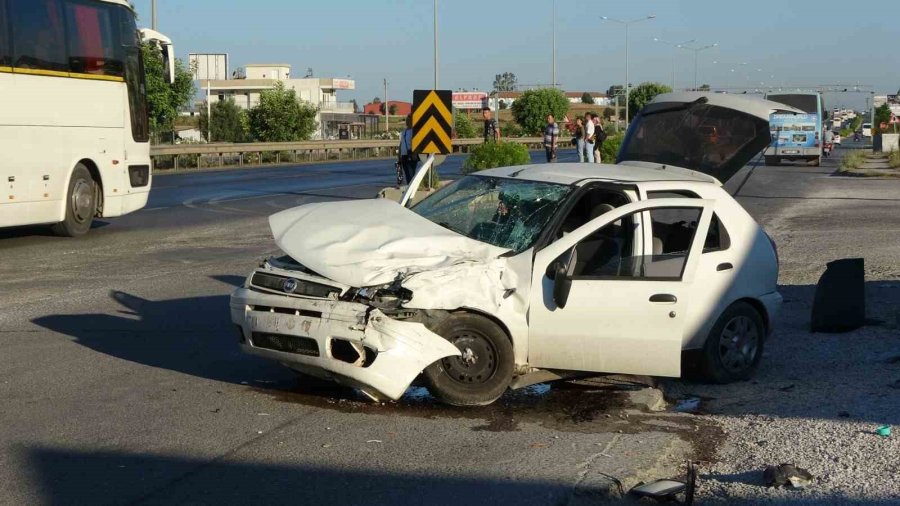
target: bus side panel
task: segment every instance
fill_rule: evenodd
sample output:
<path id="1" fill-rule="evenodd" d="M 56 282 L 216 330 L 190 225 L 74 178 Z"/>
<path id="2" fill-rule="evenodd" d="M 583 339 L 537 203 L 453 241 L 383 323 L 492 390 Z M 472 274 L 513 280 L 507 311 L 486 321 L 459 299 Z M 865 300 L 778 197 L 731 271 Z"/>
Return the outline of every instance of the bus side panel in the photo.
<path id="1" fill-rule="evenodd" d="M 4 112 L 0 121 L 0 147 L 6 155 L 2 165 L 10 164 L 17 173 L 15 201 L 32 203 L 5 213 L 0 225 L 19 224 L 52 223 L 61 221 L 65 215 L 65 199 L 73 169 L 79 161 L 86 160 L 99 171 L 104 193 L 113 196 L 126 193 L 130 187 L 128 183 L 123 135 L 125 124 L 125 87 L 124 82 L 39 75 L 5 74 L 0 77 L 8 82 L 0 106 Z"/>

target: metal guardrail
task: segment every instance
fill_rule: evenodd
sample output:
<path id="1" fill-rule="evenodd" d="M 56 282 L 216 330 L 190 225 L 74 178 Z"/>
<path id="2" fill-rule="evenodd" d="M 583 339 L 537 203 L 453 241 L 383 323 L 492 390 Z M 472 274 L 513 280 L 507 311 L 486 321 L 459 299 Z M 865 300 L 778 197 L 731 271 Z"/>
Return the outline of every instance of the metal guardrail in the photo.
<path id="1" fill-rule="evenodd" d="M 307 163 L 338 160 L 352 160 L 396 156 L 399 140 L 389 139 L 387 140 L 328 140 L 289 142 L 251 143 L 229 143 L 162 145 L 152 146 L 150 155 L 156 170 L 178 170 L 182 168 L 236 167 L 267 165 L 287 163 Z M 454 152 L 466 153 L 474 145 L 482 144 L 482 139 L 454 139 Z M 537 149 L 542 145 L 542 139 L 538 137 L 527 138 L 507 138 L 503 140 L 515 142 Z"/>

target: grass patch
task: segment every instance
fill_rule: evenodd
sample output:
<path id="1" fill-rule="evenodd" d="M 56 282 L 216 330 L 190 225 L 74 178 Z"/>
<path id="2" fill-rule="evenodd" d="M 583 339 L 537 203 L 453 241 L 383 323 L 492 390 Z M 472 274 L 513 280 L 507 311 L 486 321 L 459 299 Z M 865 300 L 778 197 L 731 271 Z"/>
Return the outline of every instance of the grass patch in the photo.
<path id="1" fill-rule="evenodd" d="M 859 177 L 869 177 L 900 178 L 900 152 L 892 152 L 886 157 L 873 156 L 872 154 L 859 150 L 844 156 L 836 175 Z M 865 163 L 875 159 L 880 159 L 888 161 L 891 169 L 879 169 L 861 168 Z"/>
<path id="2" fill-rule="evenodd" d="M 862 150 L 856 150 L 843 157 L 841 161 L 840 168 L 841 171 L 850 171 L 858 169 L 867 159 L 867 153 Z"/>

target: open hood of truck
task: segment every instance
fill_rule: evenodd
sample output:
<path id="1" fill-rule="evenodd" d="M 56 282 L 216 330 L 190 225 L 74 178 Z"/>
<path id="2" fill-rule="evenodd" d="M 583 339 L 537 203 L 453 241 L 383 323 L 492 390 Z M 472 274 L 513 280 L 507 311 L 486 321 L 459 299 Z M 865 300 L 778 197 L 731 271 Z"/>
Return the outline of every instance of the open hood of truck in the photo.
<path id="1" fill-rule="evenodd" d="M 308 204 L 276 213 L 268 218 L 276 244 L 287 254 L 319 275 L 350 286 L 365 287 L 390 283 L 398 277 L 447 267 L 467 262 L 490 262 L 509 250 L 469 238 L 442 227 L 388 199 L 328 202 Z"/>
<path id="2" fill-rule="evenodd" d="M 786 105 L 750 96 L 695 92 L 660 94 L 635 117 L 629 128 L 617 158 L 617 163 L 646 162 L 679 167 L 706 174 L 724 184 L 770 143 L 769 116 L 774 113 L 803 113 Z"/>

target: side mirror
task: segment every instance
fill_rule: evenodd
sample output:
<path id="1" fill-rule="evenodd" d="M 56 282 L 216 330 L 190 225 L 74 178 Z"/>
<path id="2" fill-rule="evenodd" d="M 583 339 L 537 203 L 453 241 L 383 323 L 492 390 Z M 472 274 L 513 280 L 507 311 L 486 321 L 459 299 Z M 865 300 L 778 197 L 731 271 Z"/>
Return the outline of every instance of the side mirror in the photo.
<path id="1" fill-rule="evenodd" d="M 553 290 L 553 299 L 557 306 L 561 309 L 566 306 L 571 288 L 572 280 L 570 274 L 570 266 L 575 266 L 577 251 L 573 248 L 569 254 L 568 259 L 564 259 L 565 255 L 549 265 L 547 274 L 549 278 L 554 281 Z"/>

